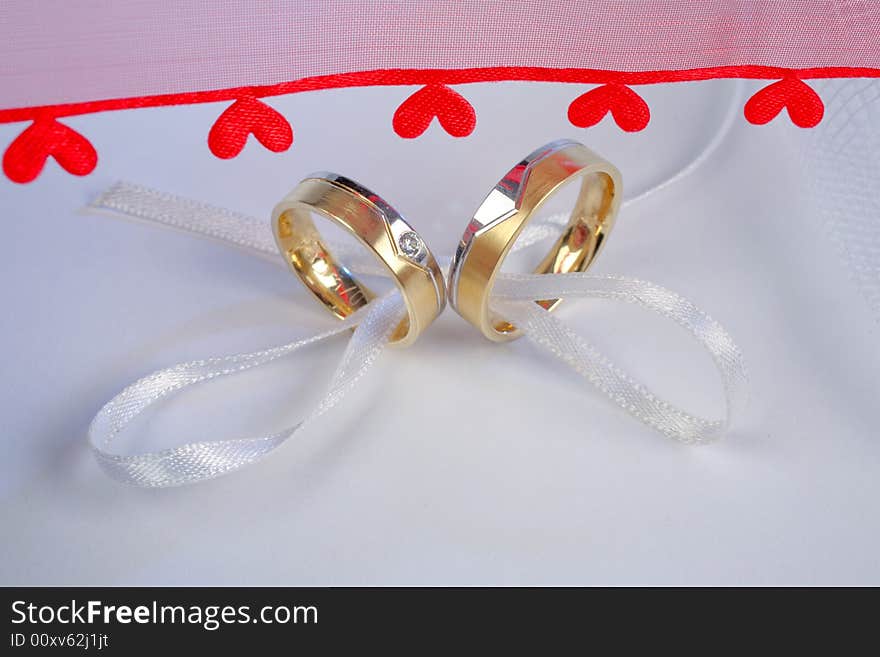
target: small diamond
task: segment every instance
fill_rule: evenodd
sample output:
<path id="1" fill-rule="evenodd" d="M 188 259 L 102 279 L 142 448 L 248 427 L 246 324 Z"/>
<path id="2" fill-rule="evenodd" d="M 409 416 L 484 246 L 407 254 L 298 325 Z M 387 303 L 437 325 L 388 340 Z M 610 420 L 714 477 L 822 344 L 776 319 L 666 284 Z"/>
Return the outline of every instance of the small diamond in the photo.
<path id="1" fill-rule="evenodd" d="M 417 259 L 423 251 L 424 247 L 422 240 L 414 231 L 407 231 L 399 236 L 398 243 L 402 253 L 410 258 Z"/>

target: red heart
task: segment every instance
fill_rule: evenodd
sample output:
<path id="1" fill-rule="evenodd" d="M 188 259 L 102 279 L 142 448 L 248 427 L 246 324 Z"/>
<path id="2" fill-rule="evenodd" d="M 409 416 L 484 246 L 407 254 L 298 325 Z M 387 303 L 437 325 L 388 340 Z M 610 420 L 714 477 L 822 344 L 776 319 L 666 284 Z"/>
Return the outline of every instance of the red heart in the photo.
<path id="1" fill-rule="evenodd" d="M 47 159 L 50 155 L 69 173 L 81 176 L 93 171 L 97 163 L 97 154 L 91 143 L 79 133 L 51 118 L 42 118 L 37 120 L 16 138 L 5 152 L 3 159 L 3 170 L 9 179 L 18 183 L 26 183 L 35 179 L 43 168 Z"/>
<path id="2" fill-rule="evenodd" d="M 260 143 L 272 152 L 281 152 L 287 150 L 293 142 L 293 132 L 290 125 L 282 115 L 272 108 L 253 97 L 244 97 L 237 100 L 220 115 L 210 130 L 208 137 L 208 144 L 212 153 L 219 158 L 228 159 L 235 157 L 242 151 L 250 134 L 254 135 Z"/>
<path id="3" fill-rule="evenodd" d="M 438 84 L 430 84 L 419 90 L 404 101 L 395 112 L 393 119 L 393 128 L 398 135 L 405 138 L 415 138 L 424 133 L 435 116 L 447 133 L 454 137 L 465 137 L 473 132 L 476 122 L 475 111 L 465 98 L 447 86 Z"/>
<path id="4" fill-rule="evenodd" d="M 628 132 L 640 131 L 646 127 L 650 118 L 650 111 L 646 102 L 630 88 L 618 83 L 612 83 L 595 88 L 575 99 L 569 107 L 568 114 L 569 121 L 575 126 L 585 128 L 597 124 L 610 111 L 618 126 Z"/>
<path id="5" fill-rule="evenodd" d="M 772 84 L 760 90 L 751 97 L 744 107 L 744 115 L 749 122 L 761 125 L 766 124 L 777 116 L 783 108 L 787 109 L 792 122 L 796 125 L 803 128 L 813 127 L 820 122 L 824 114 L 824 105 L 817 93 L 803 81 L 795 77 L 789 77 Z"/>

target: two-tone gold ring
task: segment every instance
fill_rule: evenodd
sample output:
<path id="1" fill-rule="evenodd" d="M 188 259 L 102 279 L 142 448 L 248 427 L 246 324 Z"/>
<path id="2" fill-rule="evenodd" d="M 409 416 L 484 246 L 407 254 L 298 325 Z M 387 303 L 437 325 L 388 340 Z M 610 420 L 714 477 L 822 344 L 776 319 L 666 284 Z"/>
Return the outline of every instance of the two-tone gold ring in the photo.
<path id="1" fill-rule="evenodd" d="M 525 226 L 543 204 L 568 182 L 581 181 L 580 191 L 566 226 L 549 252 L 536 269 L 536 273 L 564 273 L 585 271 L 595 260 L 613 226 L 622 194 L 621 175 L 615 167 L 577 141 L 559 140 L 546 145 L 530 154 L 508 171 L 480 205 L 467 227 L 457 248 L 449 274 L 448 285 L 450 303 L 461 316 L 476 327 L 491 341 L 506 341 L 518 337 L 519 333 L 515 326 L 492 313 L 489 304 L 490 295 L 502 263 Z M 557 306 L 560 299 L 538 301 L 547 311 Z"/>
<path id="2" fill-rule="evenodd" d="M 316 228 L 312 218 L 313 213 L 326 217 L 352 235 L 377 258 L 391 276 L 402 294 L 408 315 L 392 333 L 391 342 L 398 346 L 410 346 L 445 308 L 446 294 L 442 272 L 423 239 L 396 210 L 379 196 L 353 181 L 340 175 L 321 172 L 307 177 L 275 207 L 272 216 L 273 231 L 280 251 L 292 270 L 319 301 L 337 317 L 344 318 L 366 305 L 374 296 L 373 292 L 355 277 L 346 266 L 335 258 Z"/>
<path id="3" fill-rule="evenodd" d="M 501 265 L 525 226 L 547 200 L 569 182 L 580 181 L 580 189 L 566 227 L 537 268 L 536 273 L 566 273 L 586 270 L 593 263 L 613 226 L 622 193 L 620 172 L 612 165 L 576 141 L 560 140 L 537 149 L 512 168 L 490 192 L 470 221 L 453 258 L 448 279 L 449 300 L 456 311 L 492 341 L 505 341 L 519 336 L 517 328 L 492 312 L 488 302 Z M 330 252 L 312 220 L 313 212 L 326 217 L 356 237 L 387 269 L 403 296 L 408 315 L 391 335 L 392 343 L 403 346 L 413 343 L 445 307 L 447 286 L 438 264 L 421 237 L 392 206 L 375 194 L 351 180 L 335 174 L 321 173 L 307 177 L 273 209 L 272 221 L 276 242 L 286 262 L 309 290 L 331 313 L 343 319 L 367 304 L 374 295 Z M 561 299 L 540 300 L 536 302 L 550 311 Z"/>

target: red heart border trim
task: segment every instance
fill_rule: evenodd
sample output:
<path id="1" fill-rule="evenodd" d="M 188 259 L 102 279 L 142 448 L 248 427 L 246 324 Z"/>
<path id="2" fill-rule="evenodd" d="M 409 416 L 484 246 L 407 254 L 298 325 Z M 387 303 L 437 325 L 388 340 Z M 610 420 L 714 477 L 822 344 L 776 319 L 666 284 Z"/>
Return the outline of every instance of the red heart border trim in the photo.
<path id="1" fill-rule="evenodd" d="M 797 77 L 791 76 L 783 79 L 759 90 L 748 100 L 744 108 L 744 116 L 752 124 L 763 125 L 772 120 L 785 108 L 794 124 L 803 128 L 812 128 L 819 124 L 824 114 L 824 105 L 818 94 L 808 85 Z"/>
<path id="2" fill-rule="evenodd" d="M 384 69 L 331 74 L 266 85 L 64 103 L 54 105 L 0 109 L 0 123 L 33 122 L 9 145 L 3 158 L 3 171 L 14 182 L 29 182 L 38 176 L 50 155 L 66 170 L 76 175 L 85 175 L 94 169 L 98 158 L 92 145 L 81 135 L 56 121 L 60 117 L 128 109 L 233 101 L 208 134 L 209 149 L 219 157 L 228 158 L 239 154 L 251 133 L 270 150 L 279 152 L 291 147 L 294 133 L 284 117 L 258 99 L 307 91 L 368 86 L 415 85 L 422 87 L 398 108 L 392 123 L 396 132 L 407 139 L 422 135 L 436 115 L 443 129 L 456 138 L 470 135 L 477 123 L 473 106 L 448 85 L 482 82 L 520 81 L 595 84 L 606 90 L 589 97 L 589 91 L 571 103 L 568 116 L 575 125 L 592 126 L 610 111 L 620 128 L 631 131 L 642 129 L 650 118 L 650 109 L 629 86 L 717 79 L 755 79 L 775 81 L 749 98 L 743 111 L 748 122 L 762 124 L 771 121 L 785 108 L 794 124 L 806 128 L 816 126 L 824 116 L 824 105 L 817 93 L 803 81 L 815 79 L 880 78 L 880 68 L 843 66 L 796 69 L 746 64 L 687 69 L 633 71 L 540 67 L 486 67 L 451 69 Z M 251 123 L 234 118 L 237 112 L 251 116 Z M 596 103 L 591 110 L 585 97 Z M 604 103 L 606 110 L 597 117 Z"/>
<path id="3" fill-rule="evenodd" d="M 288 150 L 293 142 L 293 132 L 289 123 L 280 113 L 254 97 L 243 97 L 237 100 L 218 117 L 209 132 L 208 139 L 209 150 L 220 159 L 230 159 L 241 153 L 251 133 L 264 147 L 273 152 L 282 152 Z"/>
<path id="4" fill-rule="evenodd" d="M 401 137 L 411 139 L 422 135 L 435 117 L 446 132 L 454 137 L 466 137 L 472 133 L 476 124 L 476 114 L 472 106 L 464 97 L 445 85 L 435 84 L 425 86 L 406 99 L 395 112 L 392 122 L 393 129 Z"/>
<path id="5" fill-rule="evenodd" d="M 607 113 L 611 113 L 616 124 L 625 131 L 630 132 L 642 131 L 647 125 L 650 119 L 650 110 L 646 102 L 635 92 L 625 85 L 612 83 L 597 87 L 581 95 L 570 104 L 568 111 L 568 119 L 575 126 L 585 128 L 595 125 L 601 121 Z"/>
<path id="6" fill-rule="evenodd" d="M 48 158 L 52 156 L 65 171 L 78 176 L 83 176 L 92 172 L 96 166 L 98 157 L 95 148 L 84 136 L 53 118 L 41 118 L 36 120 L 13 141 L 4 153 L 2 166 L 4 172 L 9 179 L 17 183 L 27 183 L 33 181 L 43 169 Z"/>

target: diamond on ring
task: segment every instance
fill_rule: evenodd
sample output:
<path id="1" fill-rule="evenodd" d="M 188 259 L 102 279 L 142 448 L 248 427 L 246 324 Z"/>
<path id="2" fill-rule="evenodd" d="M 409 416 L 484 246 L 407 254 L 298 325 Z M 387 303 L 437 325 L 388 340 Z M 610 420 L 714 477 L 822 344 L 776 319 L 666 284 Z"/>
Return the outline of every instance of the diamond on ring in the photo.
<path id="1" fill-rule="evenodd" d="M 400 235 L 398 240 L 398 244 L 402 253 L 409 258 L 418 260 L 425 250 L 424 244 L 419 236 L 414 231 L 408 231 Z"/>

